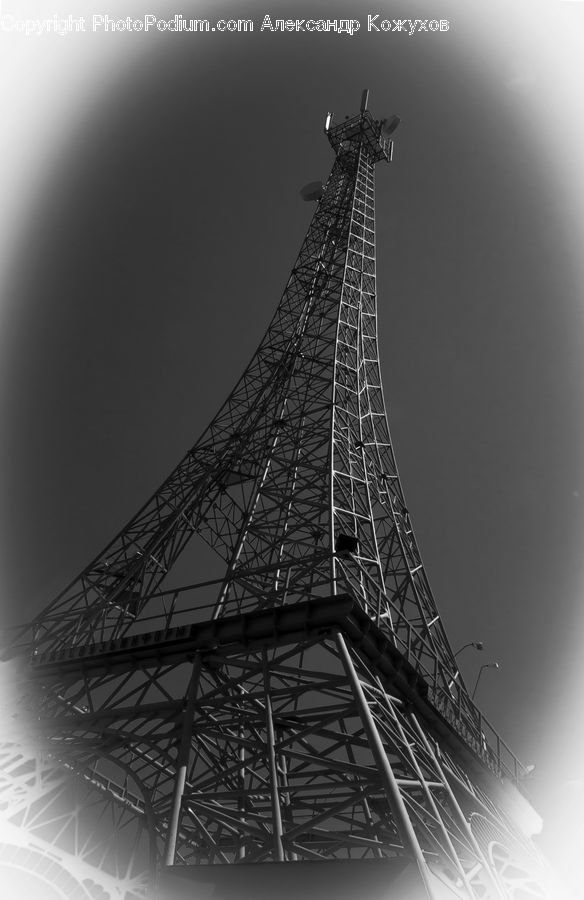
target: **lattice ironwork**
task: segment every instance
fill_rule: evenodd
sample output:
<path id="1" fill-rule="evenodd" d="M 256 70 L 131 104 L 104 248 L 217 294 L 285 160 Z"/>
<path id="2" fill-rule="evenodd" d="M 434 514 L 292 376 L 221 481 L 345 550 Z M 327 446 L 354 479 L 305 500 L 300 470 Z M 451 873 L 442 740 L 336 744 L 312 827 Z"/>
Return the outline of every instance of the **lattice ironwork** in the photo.
<path id="1" fill-rule="evenodd" d="M 373 859 L 410 861 L 420 897 L 543 898 L 548 877 L 525 826 L 531 809 L 516 787 L 524 768 L 471 701 L 458 669 L 424 570 L 401 487 L 389 433 L 380 374 L 376 311 L 374 171 L 377 162 L 390 160 L 393 146 L 363 102 L 359 115 L 325 129 L 336 158 L 272 322 L 250 364 L 216 417 L 155 494 L 108 546 L 20 636 L 29 653 L 26 680 L 38 688 L 40 750 L 47 775 L 30 782 L 30 792 L 7 789 L 7 820 L 14 826 L 29 823 L 33 808 L 45 841 L 107 873 L 128 900 L 179 869 L 228 865 L 281 864 Z M 166 587 L 175 563 L 183 552 L 197 573 L 196 534 L 225 561 L 222 578 Z M 114 897 L 107 877 L 100 888 Z"/>

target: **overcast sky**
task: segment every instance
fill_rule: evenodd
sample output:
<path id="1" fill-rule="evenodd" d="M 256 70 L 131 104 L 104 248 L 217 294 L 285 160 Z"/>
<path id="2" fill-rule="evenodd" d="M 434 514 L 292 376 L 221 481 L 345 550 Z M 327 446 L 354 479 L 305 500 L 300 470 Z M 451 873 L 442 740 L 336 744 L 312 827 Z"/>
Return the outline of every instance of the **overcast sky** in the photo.
<path id="1" fill-rule="evenodd" d="M 484 671 L 477 700 L 523 762 L 537 764 L 531 788 L 547 822 L 548 844 L 576 842 L 564 810 L 584 782 L 584 726 L 581 721 L 584 561 L 584 266 L 583 104 L 584 2 L 561 0 L 475 4 L 437 0 L 416 4 L 416 17 L 450 21 L 448 32 L 367 31 L 368 14 L 392 20 L 414 15 L 405 0 L 370 6 L 347 2 L 177 4 L 118 0 L 114 15 L 252 18 L 254 34 L 97 33 L 32 36 L 0 31 L 3 148 L 0 253 L 3 298 L 0 310 L 0 369 L 2 586 L 5 622 L 27 617 L 47 603 L 98 552 L 159 484 L 210 419 L 248 362 L 278 301 L 313 210 L 297 194 L 304 183 L 327 176 L 333 157 L 322 130 L 325 113 L 354 114 L 365 86 L 374 116 L 401 115 L 392 165 L 377 167 L 378 294 L 383 378 L 404 492 L 433 589 L 454 649 L 473 639 L 485 641 L 483 654 L 467 649 L 459 659 L 471 687 L 483 662 L 498 661 L 501 669 Z M 358 34 L 260 32 L 265 14 L 278 18 L 355 18 L 362 24 Z M 2 12 L 17 17 L 106 14 L 104 3 L 4 1 Z"/>

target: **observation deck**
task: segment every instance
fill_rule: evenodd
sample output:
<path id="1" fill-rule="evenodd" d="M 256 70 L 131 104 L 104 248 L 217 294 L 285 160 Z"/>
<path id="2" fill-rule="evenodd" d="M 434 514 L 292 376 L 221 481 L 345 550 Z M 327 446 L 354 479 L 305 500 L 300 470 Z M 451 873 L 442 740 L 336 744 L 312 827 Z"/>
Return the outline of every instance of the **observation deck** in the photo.
<path id="1" fill-rule="evenodd" d="M 369 151 L 374 163 L 383 160 L 390 162 L 392 158 L 393 148 L 393 141 L 383 133 L 385 125 L 385 120 L 375 120 L 369 111 L 364 110 L 358 115 L 347 119 L 336 126 L 332 126 L 332 114 L 328 115 L 325 124 L 325 131 L 333 149 L 337 155 L 357 142 L 364 144 Z"/>

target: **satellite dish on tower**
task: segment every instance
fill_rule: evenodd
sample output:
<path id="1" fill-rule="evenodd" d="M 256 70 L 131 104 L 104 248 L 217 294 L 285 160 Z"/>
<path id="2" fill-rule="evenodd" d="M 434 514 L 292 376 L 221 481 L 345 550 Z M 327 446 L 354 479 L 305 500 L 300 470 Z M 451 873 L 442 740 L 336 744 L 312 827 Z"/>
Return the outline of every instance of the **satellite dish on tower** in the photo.
<path id="1" fill-rule="evenodd" d="M 385 137 L 389 137 L 397 128 L 401 121 L 400 116 L 394 115 L 388 119 L 381 120 L 381 127 L 382 133 Z"/>
<path id="2" fill-rule="evenodd" d="M 324 192 L 322 181 L 315 181 L 305 185 L 301 190 L 300 193 L 305 202 L 320 200 Z"/>

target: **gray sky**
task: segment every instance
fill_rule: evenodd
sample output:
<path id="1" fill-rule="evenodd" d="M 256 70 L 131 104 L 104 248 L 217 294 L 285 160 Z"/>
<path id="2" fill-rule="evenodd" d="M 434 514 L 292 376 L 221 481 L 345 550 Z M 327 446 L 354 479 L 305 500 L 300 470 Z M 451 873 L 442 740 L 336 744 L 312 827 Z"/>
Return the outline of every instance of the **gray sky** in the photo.
<path id="1" fill-rule="evenodd" d="M 297 196 L 303 183 L 327 176 L 333 157 L 321 128 L 327 109 L 341 117 L 356 112 L 362 88 L 368 87 L 374 115 L 401 115 L 393 165 L 377 168 L 377 248 L 382 368 L 392 430 L 406 498 L 436 598 L 454 649 L 471 640 L 485 641 L 483 654 L 468 650 L 459 658 L 471 687 L 482 662 L 498 661 L 501 669 L 484 671 L 477 700 L 522 760 L 537 765 L 532 787 L 551 840 L 569 846 L 575 825 L 565 823 L 566 800 L 583 787 L 584 726 L 580 724 L 584 503 L 582 235 L 584 218 L 582 75 L 577 52 L 584 50 L 584 1 L 491 4 L 477 12 L 468 3 L 434 0 L 416 6 L 416 17 L 450 20 L 450 31 L 413 34 L 367 32 L 367 15 L 403 19 L 410 4 L 286 3 L 149 4 L 119 0 L 115 13 L 253 18 L 254 34 L 87 34 L 39 37 L 0 33 L 6 135 L 2 176 L 6 189 L 0 237 L 4 297 L 0 311 L 0 367 L 2 584 L 6 622 L 40 609 L 98 552 L 159 484 L 216 411 L 255 348 L 279 299 L 313 209 Z M 357 17 L 362 29 L 354 35 L 259 32 L 264 14 L 277 18 Z M 17 15 L 37 14 L 106 12 L 97 2 L 21 3 Z"/>

